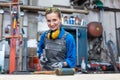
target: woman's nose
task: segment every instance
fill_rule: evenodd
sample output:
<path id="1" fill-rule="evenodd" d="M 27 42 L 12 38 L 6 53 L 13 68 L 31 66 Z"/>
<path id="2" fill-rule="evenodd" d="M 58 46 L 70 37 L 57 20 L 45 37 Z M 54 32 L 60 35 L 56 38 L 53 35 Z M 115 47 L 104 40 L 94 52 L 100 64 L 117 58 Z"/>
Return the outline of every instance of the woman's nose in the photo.
<path id="1" fill-rule="evenodd" d="M 54 24 L 54 22 L 51 22 L 50 25 L 53 26 Z"/>

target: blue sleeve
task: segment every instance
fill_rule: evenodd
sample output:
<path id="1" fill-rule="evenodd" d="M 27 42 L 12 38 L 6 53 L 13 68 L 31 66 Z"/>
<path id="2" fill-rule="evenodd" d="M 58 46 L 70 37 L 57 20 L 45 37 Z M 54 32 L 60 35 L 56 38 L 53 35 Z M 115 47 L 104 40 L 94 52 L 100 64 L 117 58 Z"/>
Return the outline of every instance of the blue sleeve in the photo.
<path id="1" fill-rule="evenodd" d="M 37 52 L 40 57 L 41 53 L 43 53 L 44 44 L 45 32 L 44 33 L 40 35 L 40 42 L 38 44 L 38 48 Z"/>
<path id="2" fill-rule="evenodd" d="M 66 56 L 66 61 L 69 67 L 71 68 L 76 66 L 76 46 L 75 41 L 72 35 L 70 34 L 69 33 L 66 37 L 66 45 L 67 49 Z"/>

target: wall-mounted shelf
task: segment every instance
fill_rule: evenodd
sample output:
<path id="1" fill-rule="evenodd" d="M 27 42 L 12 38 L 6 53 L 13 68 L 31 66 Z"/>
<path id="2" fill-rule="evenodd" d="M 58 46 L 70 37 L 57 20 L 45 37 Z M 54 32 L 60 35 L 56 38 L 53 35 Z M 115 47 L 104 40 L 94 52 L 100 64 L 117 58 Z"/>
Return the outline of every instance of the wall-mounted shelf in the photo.
<path id="1" fill-rule="evenodd" d="M 46 11 L 44 10 L 48 7 L 36 6 L 24 5 L 20 5 L 21 10 L 27 10 L 32 12 L 41 11 Z M 64 13 L 75 13 L 88 14 L 90 12 L 86 9 L 81 10 L 83 9 L 80 10 L 80 9 L 69 8 L 60 8 L 61 12 Z M 8 3 L 0 3 L 0 7 L 10 7 L 10 3 L 6 4 Z"/>

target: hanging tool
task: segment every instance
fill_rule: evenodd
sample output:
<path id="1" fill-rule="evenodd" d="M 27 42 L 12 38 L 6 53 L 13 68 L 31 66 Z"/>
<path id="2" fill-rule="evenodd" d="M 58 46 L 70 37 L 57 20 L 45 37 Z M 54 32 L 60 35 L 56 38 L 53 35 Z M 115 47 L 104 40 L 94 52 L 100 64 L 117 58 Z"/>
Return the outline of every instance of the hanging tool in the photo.
<path id="1" fill-rule="evenodd" d="M 11 39 L 10 37 L 10 60 L 9 64 L 10 68 L 9 66 L 9 72 L 10 74 L 14 72 L 16 69 L 16 45 L 19 45 L 19 42 L 20 38 L 16 38 L 12 37 Z M 12 33 L 11 31 L 11 36 L 19 36 L 18 22 L 18 4 L 13 4 L 15 5 L 11 5 L 11 11 L 10 9 L 11 13 L 11 27 L 12 31 L 11 29 Z M 13 0 L 13 2 L 17 2 L 16 3 L 20 0 Z M 18 41 L 18 42 L 17 43 L 17 41 Z"/>

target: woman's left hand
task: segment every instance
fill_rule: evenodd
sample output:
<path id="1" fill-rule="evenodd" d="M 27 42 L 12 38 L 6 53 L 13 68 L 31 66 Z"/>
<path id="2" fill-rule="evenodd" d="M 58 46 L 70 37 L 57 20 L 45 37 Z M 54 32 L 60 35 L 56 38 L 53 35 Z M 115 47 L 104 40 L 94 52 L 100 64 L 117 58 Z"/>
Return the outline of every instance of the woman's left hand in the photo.
<path id="1" fill-rule="evenodd" d="M 51 65 L 53 68 L 62 68 L 63 66 L 63 62 L 57 62 Z"/>

